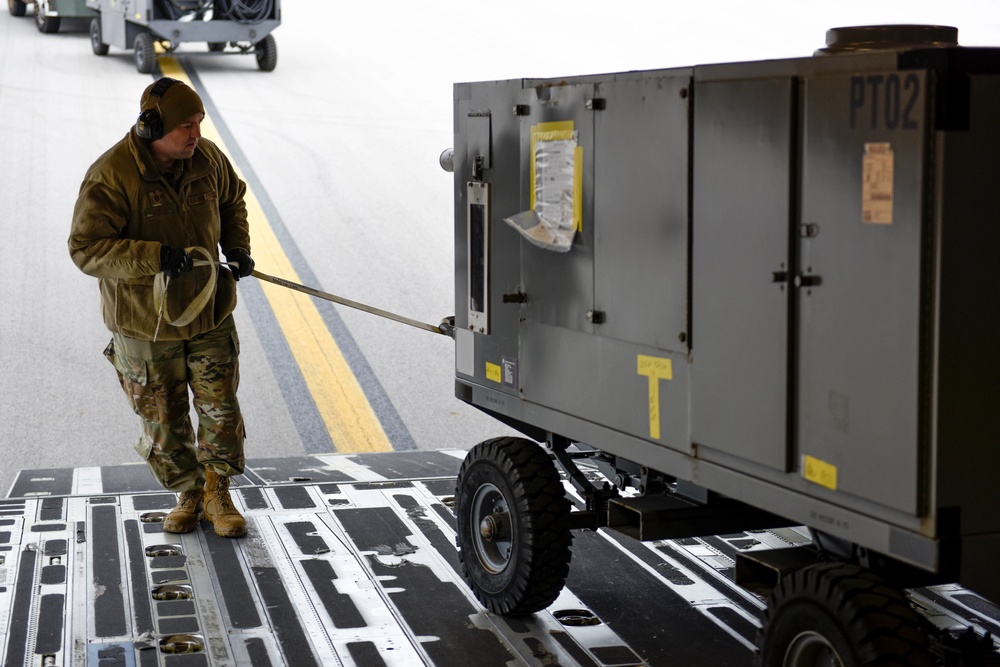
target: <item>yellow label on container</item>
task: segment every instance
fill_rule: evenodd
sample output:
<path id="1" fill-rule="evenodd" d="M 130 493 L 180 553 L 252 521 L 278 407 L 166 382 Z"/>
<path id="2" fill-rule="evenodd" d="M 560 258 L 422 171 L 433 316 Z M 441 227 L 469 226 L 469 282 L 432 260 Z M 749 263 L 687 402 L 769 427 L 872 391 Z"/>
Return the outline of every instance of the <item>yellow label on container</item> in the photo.
<path id="1" fill-rule="evenodd" d="M 498 383 L 502 383 L 502 371 L 500 366 L 486 361 L 486 378 L 491 381 Z"/>
<path id="2" fill-rule="evenodd" d="M 803 458 L 803 475 L 807 480 L 833 490 L 837 489 L 837 467 L 819 459 L 806 455 Z"/>

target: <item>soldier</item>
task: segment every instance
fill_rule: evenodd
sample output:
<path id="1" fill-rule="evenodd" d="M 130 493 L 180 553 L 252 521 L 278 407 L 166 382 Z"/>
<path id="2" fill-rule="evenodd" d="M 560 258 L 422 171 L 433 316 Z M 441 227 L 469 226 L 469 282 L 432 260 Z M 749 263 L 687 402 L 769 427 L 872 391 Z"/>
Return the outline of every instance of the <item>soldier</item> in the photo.
<path id="1" fill-rule="evenodd" d="M 99 279 L 103 318 L 113 337 L 104 353 L 114 366 L 130 406 L 140 418 L 143 431 L 136 448 L 162 487 L 179 493 L 178 502 L 163 522 L 166 532 L 187 533 L 197 526 L 202 508 L 219 536 L 236 537 L 246 535 L 246 524 L 229 496 L 229 478 L 244 471 L 244 423 L 237 398 L 239 342 L 232 314 L 236 304 L 236 281 L 253 271 L 245 198 L 246 187 L 221 149 L 202 137 L 199 129 L 206 110 L 195 90 L 178 80 L 163 77 L 143 90 L 138 120 L 123 139 L 98 158 L 85 175 L 75 207 L 68 245 L 73 262 L 85 273 Z M 197 438 L 189 416 L 189 387 L 198 419 Z M 216 271 L 220 246 L 231 269 Z M 194 254 L 213 261 L 193 261 Z"/>

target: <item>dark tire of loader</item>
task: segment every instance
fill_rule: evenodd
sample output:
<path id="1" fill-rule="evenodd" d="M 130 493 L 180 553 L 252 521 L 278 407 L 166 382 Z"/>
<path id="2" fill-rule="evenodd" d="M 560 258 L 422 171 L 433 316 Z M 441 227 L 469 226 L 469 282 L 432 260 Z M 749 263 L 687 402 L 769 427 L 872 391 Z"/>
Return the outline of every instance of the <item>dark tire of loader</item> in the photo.
<path id="1" fill-rule="evenodd" d="M 37 29 L 44 34 L 52 34 L 58 32 L 61 24 L 61 17 L 57 16 L 46 16 L 43 11 L 42 3 L 36 0 L 33 11 Z"/>
<path id="2" fill-rule="evenodd" d="M 267 35 L 259 42 L 255 44 L 255 54 L 259 69 L 268 72 L 272 71 L 276 68 L 278 55 L 275 37 L 271 35 Z"/>
<path id="3" fill-rule="evenodd" d="M 929 640 L 920 618 L 901 591 L 889 585 L 873 573 L 861 567 L 842 563 L 825 563 L 802 568 L 783 578 L 771 594 L 758 637 L 757 667 L 800 667 L 806 665 L 828 664 L 849 667 L 876 665 L 899 667 L 931 667 L 935 664 L 929 648 Z"/>
<path id="4" fill-rule="evenodd" d="M 109 50 L 109 46 L 103 42 L 100 16 L 92 19 L 89 32 L 92 48 L 95 55 L 104 56 L 108 54 Z"/>
<path id="5" fill-rule="evenodd" d="M 155 51 L 154 39 L 150 33 L 144 32 L 138 34 L 134 41 L 134 59 L 138 73 L 147 74 L 152 72 L 157 63 L 157 57 Z"/>
<path id="6" fill-rule="evenodd" d="M 511 616 L 527 615 L 546 608 L 557 598 L 565 583 L 569 570 L 572 537 L 569 527 L 570 503 L 566 497 L 556 465 L 541 446 L 529 440 L 507 437 L 485 441 L 472 448 L 461 466 L 456 485 L 456 512 L 461 563 L 464 576 L 479 601 L 491 612 Z M 509 556 L 498 566 L 498 555 L 483 553 L 484 540 L 473 531 L 480 531 L 480 517 L 473 516 L 484 489 L 488 489 L 506 510 L 511 522 Z"/>

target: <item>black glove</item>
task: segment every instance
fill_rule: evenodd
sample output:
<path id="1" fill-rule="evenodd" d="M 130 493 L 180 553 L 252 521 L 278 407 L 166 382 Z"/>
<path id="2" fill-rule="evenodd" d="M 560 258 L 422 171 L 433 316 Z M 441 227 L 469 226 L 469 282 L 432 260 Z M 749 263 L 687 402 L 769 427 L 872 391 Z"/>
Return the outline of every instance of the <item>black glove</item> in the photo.
<path id="1" fill-rule="evenodd" d="M 190 271 L 193 267 L 193 261 L 191 255 L 184 249 L 161 245 L 160 260 L 161 271 L 167 276 L 171 278 L 176 278 L 186 271 Z"/>
<path id="2" fill-rule="evenodd" d="M 254 269 L 255 263 L 247 251 L 237 247 L 226 254 L 227 262 L 231 264 L 238 264 L 238 266 L 230 266 L 234 278 L 238 281 L 240 278 L 249 276 Z"/>

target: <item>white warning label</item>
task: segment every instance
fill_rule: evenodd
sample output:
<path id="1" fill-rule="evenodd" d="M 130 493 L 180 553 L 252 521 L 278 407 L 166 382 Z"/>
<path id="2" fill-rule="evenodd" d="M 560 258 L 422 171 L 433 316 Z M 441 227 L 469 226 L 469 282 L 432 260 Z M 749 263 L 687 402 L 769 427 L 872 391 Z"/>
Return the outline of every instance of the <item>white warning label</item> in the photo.
<path id="1" fill-rule="evenodd" d="M 893 224 L 894 175 L 894 153 L 890 143 L 866 143 L 863 159 L 862 184 L 862 222 L 872 224 Z"/>

